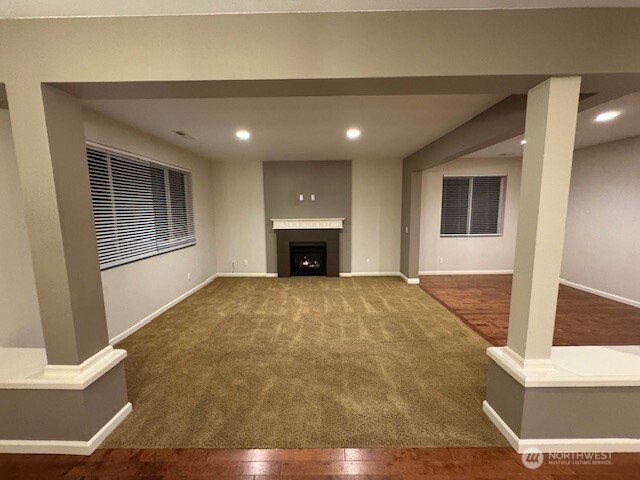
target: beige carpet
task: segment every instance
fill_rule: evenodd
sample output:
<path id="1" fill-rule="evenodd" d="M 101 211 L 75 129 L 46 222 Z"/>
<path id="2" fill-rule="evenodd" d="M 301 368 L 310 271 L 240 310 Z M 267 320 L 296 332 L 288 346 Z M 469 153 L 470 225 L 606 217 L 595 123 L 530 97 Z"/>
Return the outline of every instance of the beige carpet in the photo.
<path id="1" fill-rule="evenodd" d="M 469 446 L 505 446 L 506 442 L 481 411 L 486 379 L 486 342 L 417 286 L 409 286 L 397 278 L 220 278 L 173 308 L 117 346 L 127 350 L 126 374 L 133 411 L 102 446 L 108 448 L 143 447 L 290 448 L 296 447 Z"/>

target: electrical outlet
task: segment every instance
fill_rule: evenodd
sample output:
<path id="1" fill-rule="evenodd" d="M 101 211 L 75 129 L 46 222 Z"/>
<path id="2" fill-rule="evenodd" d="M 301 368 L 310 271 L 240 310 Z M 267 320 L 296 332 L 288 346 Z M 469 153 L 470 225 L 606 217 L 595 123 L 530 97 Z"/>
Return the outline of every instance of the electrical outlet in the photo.
<path id="1" fill-rule="evenodd" d="M 315 201 L 315 194 L 311 194 L 311 201 Z"/>
<path id="2" fill-rule="evenodd" d="M 244 263 L 245 266 L 249 264 L 248 260 L 246 259 L 245 258 Z"/>
<path id="3" fill-rule="evenodd" d="M 190 281 L 191 281 L 191 273 L 187 273 L 187 280 Z"/>
<path id="4" fill-rule="evenodd" d="M 303 201 L 304 199 L 304 195 L 300 194 L 302 195 L 299 195 L 299 201 Z"/>
<path id="5" fill-rule="evenodd" d="M 444 263 L 444 258 L 441 257 L 439 260 L 439 263 L 442 264 Z"/>
<path id="6" fill-rule="evenodd" d="M 371 261 L 368 257 L 366 260 L 366 264 L 370 264 L 371 262 Z"/>
<path id="7" fill-rule="evenodd" d="M 405 233 L 408 233 L 409 231 L 409 227 L 407 227 L 409 226 L 405 227 Z"/>

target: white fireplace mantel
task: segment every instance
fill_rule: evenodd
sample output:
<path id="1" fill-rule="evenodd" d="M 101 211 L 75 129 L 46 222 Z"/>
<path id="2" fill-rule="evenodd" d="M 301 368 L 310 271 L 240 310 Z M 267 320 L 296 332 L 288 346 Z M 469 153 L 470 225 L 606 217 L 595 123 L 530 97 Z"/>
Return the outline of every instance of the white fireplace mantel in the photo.
<path id="1" fill-rule="evenodd" d="M 273 230 L 290 229 L 342 229 L 343 227 L 344 218 L 305 218 L 303 219 L 270 219 L 273 223 Z"/>

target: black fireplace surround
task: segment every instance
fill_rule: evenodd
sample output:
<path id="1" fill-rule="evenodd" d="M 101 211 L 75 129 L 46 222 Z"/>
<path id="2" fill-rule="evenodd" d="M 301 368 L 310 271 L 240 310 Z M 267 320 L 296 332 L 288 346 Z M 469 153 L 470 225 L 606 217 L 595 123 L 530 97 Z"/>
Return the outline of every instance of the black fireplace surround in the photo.
<path id="1" fill-rule="evenodd" d="M 278 276 L 284 277 L 308 275 L 338 277 L 339 273 L 339 229 L 302 229 L 298 230 L 283 229 L 276 231 L 277 241 L 277 254 Z"/>

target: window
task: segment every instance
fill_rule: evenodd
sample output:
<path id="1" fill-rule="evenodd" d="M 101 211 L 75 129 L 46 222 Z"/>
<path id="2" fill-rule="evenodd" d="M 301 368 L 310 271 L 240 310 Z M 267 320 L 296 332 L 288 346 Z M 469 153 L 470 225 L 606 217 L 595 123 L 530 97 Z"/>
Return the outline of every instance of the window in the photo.
<path id="1" fill-rule="evenodd" d="M 191 173 L 100 146 L 87 145 L 87 156 L 100 266 L 102 270 L 180 248 L 196 244 L 192 204 Z"/>
<path id="2" fill-rule="evenodd" d="M 470 236 L 497 235 L 501 234 L 503 209 L 504 176 L 452 176 L 443 178 L 441 226 L 441 236 Z"/>

